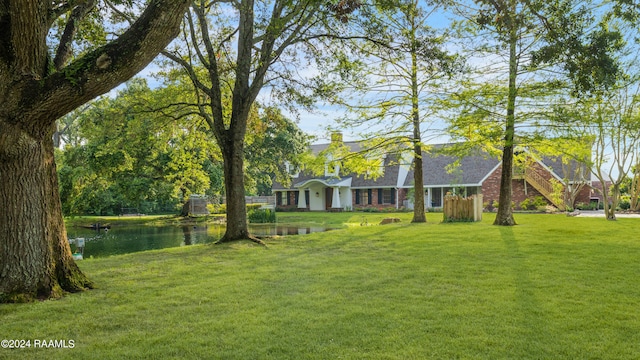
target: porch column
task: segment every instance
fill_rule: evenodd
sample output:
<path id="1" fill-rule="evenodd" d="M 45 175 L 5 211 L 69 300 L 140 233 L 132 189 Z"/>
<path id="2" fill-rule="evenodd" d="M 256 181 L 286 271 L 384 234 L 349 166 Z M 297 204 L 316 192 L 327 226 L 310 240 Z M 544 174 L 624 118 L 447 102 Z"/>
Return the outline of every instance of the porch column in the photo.
<path id="1" fill-rule="evenodd" d="M 307 207 L 306 201 L 305 190 L 304 188 L 300 188 L 299 190 L 298 197 L 298 208 L 299 208 L 303 209 Z"/>
<path id="2" fill-rule="evenodd" d="M 342 208 L 340 201 L 339 187 L 333 187 L 332 204 L 332 208 Z"/>

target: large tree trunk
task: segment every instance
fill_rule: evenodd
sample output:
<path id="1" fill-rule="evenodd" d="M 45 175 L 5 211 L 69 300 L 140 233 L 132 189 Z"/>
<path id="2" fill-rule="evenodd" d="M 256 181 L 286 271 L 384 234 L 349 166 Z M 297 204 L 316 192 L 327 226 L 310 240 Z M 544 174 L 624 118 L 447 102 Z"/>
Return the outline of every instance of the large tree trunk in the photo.
<path id="1" fill-rule="evenodd" d="M 611 191 L 606 193 L 603 191 L 604 212 L 607 220 L 611 220 L 613 221 L 617 220 L 616 215 L 616 210 L 619 202 L 620 194 L 620 186 L 618 183 L 614 183 L 611 188 Z"/>
<path id="2" fill-rule="evenodd" d="M 640 173 L 639 175 L 640 168 L 640 164 L 636 164 L 633 170 L 633 175 L 631 184 L 630 189 L 630 209 L 633 211 L 640 211 Z"/>
<path id="3" fill-rule="evenodd" d="M 498 225 L 509 226 L 516 225 L 513 215 L 512 202 L 512 188 L 513 166 L 513 145 L 506 145 L 503 151 L 502 170 L 500 185 L 499 204 L 497 214 L 493 225 Z"/>
<path id="4" fill-rule="evenodd" d="M 226 199 L 226 210 L 227 222 L 225 234 L 218 242 L 226 242 L 244 239 L 250 239 L 247 222 L 243 165 L 244 167 L 244 143 L 241 141 L 237 141 L 221 147 L 224 163 L 224 176 Z"/>
<path id="5" fill-rule="evenodd" d="M 189 4 L 189 0 L 151 0 L 137 21 L 118 38 L 75 59 L 64 68 L 66 39 L 60 45 L 59 71 L 53 71 L 47 41 L 50 27 L 62 14 L 58 10 L 71 10 L 75 5 L 87 6 L 87 12 L 96 1 L 71 3 L 69 8 L 47 1 L 0 0 L 0 102 L 0 302 L 27 301 L 37 298 L 59 297 L 64 291 L 79 291 L 92 286 L 73 261 L 63 221 L 54 158 L 53 136 L 56 120 L 70 111 L 124 82 L 141 70 L 177 35 L 183 14 Z M 88 13 L 74 12 L 78 16 Z M 72 17 L 68 21 L 81 21 Z M 67 39 L 73 35 L 71 30 Z"/>
<path id="6" fill-rule="evenodd" d="M 80 271 L 72 258 L 61 211 L 54 157 L 53 143 L 50 136 L 40 139 L 35 139 L 22 132 L 20 128 L 10 124 L 4 119 L 0 119 L 0 199 L 2 207 L 0 213 L 0 291 L 0 302 L 27 301 L 38 298 L 58 297 L 65 291 L 73 292 L 93 287 L 91 283 Z"/>

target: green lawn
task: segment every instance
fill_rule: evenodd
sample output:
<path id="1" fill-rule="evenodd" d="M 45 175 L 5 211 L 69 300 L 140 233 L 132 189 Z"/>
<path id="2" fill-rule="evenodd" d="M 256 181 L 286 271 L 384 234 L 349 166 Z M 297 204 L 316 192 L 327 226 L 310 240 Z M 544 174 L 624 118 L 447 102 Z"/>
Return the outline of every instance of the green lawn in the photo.
<path id="1" fill-rule="evenodd" d="M 74 339 L 74 349 L 0 349 L 0 358 L 151 359 L 179 358 L 266 359 L 640 359 L 640 219 L 619 219 L 616 223 L 594 218 L 574 218 L 561 215 L 516 215 L 517 227 L 492 227 L 493 215 L 486 215 L 483 223 L 440 224 L 442 214 L 428 214 L 429 224 L 409 224 L 410 214 L 342 214 L 283 214 L 280 219 L 302 217 L 324 223 L 348 222 L 355 225 L 343 230 L 268 240 L 269 248 L 246 242 L 224 245 L 201 245 L 81 261 L 80 266 L 97 283 L 98 289 L 42 303 L 0 305 L 0 337 L 7 339 Z M 388 215 L 404 219 L 400 224 L 360 227 L 364 215 L 370 224 Z"/>

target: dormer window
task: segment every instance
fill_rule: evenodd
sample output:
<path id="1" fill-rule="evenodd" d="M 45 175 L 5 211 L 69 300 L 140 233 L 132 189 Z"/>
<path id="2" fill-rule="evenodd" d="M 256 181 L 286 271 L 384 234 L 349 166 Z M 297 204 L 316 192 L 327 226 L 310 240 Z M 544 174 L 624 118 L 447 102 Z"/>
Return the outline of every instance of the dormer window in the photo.
<path id="1" fill-rule="evenodd" d="M 339 176 L 340 170 L 340 162 L 338 161 L 333 161 L 332 155 L 328 155 L 326 163 L 325 161 L 325 176 L 329 177 L 331 176 L 335 176 L 335 177 Z"/>
<path id="2" fill-rule="evenodd" d="M 295 166 L 287 161 L 285 161 L 285 169 L 287 173 L 288 174 L 293 178 L 298 178 L 300 173 L 300 171 L 299 167 Z"/>
<path id="3" fill-rule="evenodd" d="M 387 154 L 383 154 L 380 163 L 380 169 L 379 167 L 380 175 L 383 176 L 384 174 L 385 167 L 385 163 L 387 156 Z"/>
<path id="4" fill-rule="evenodd" d="M 374 174 L 377 176 L 384 176 L 385 168 L 385 162 L 387 157 L 386 153 L 381 155 L 365 155 L 365 159 L 372 165 L 368 168 L 367 168 L 365 173 L 367 178 Z M 373 160 L 377 160 L 378 164 L 377 169 L 373 167 L 374 165 Z"/>

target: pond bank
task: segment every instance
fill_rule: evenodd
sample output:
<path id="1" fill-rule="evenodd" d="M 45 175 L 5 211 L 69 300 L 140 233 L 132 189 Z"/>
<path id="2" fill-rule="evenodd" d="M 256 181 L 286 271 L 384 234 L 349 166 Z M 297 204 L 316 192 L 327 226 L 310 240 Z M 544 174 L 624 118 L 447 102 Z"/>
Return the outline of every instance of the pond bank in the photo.
<path id="1" fill-rule="evenodd" d="M 354 226 L 358 226 L 363 223 L 372 224 L 377 224 L 385 218 L 391 217 L 398 218 L 403 222 L 410 222 L 413 214 L 410 212 L 397 212 L 393 213 L 383 212 L 376 213 L 366 212 L 342 212 L 329 214 L 325 212 L 277 212 L 277 223 L 298 224 Z M 224 223 L 226 216 L 223 214 L 213 214 L 213 215 L 191 218 L 186 218 L 175 215 L 150 215 L 126 217 L 118 216 L 91 216 L 73 217 L 65 218 L 65 223 L 68 228 L 80 226 L 90 226 L 95 223 L 108 224 L 112 226 L 135 225 L 151 225 L 155 226 L 172 225 L 188 225 L 217 224 Z"/>
<path id="2" fill-rule="evenodd" d="M 149 225 L 155 226 L 172 225 L 191 225 L 209 223 L 224 223 L 226 216 L 221 214 L 213 214 L 215 215 L 204 216 L 195 218 L 189 217 L 183 217 L 176 215 L 151 215 L 129 216 L 89 216 L 65 217 L 65 224 L 67 228 L 80 227 L 89 227 L 95 224 L 100 224 L 114 226 Z"/>
<path id="3" fill-rule="evenodd" d="M 224 234 L 226 229 L 225 222 L 218 217 L 185 218 L 173 216 L 167 217 L 152 217 L 125 218 L 111 217 L 92 217 L 72 219 L 67 225 L 67 233 L 72 250 L 78 258 L 103 257 L 149 250 L 213 243 L 219 240 Z M 342 224 L 320 224 L 316 222 L 292 223 L 282 221 L 288 219 L 285 215 L 278 224 L 249 224 L 249 232 L 255 236 L 264 239 L 295 235 L 302 235 L 333 230 L 346 227 Z"/>

